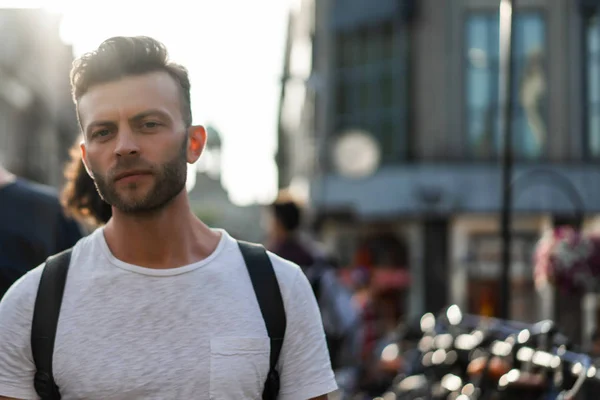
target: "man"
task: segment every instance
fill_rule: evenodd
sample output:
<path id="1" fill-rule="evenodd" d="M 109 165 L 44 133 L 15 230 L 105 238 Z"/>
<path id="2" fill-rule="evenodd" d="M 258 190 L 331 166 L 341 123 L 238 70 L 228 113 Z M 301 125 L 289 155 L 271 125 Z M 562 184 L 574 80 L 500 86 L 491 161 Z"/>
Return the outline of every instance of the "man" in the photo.
<path id="1" fill-rule="evenodd" d="M 71 247 L 81 238 L 82 233 L 77 224 L 64 215 L 56 193 L 51 188 L 20 179 L 0 166 L 0 298 L 17 279 L 51 255 Z"/>
<path id="2" fill-rule="evenodd" d="M 192 214 L 185 188 L 187 164 L 199 159 L 207 139 L 204 127 L 191 125 L 190 84 L 186 69 L 169 61 L 164 45 L 148 37 L 115 37 L 103 42 L 98 49 L 75 61 L 71 75 L 74 98 L 83 135 L 82 158 L 103 199 L 112 206 L 112 219 L 74 246 L 54 345 L 53 374 L 63 399 L 260 399 L 269 367 L 269 340 L 261 312 L 237 242 L 222 230 L 209 228 Z M 329 361 L 319 311 L 307 281 L 298 266 L 270 254 L 281 292 L 288 322 L 279 361 L 281 384 L 278 399 L 323 399 L 336 388 Z M 0 306 L 0 392 L 4 398 L 37 399 L 33 385 L 34 371 L 30 341 L 31 317 L 42 268 L 30 272 L 10 289 Z"/>

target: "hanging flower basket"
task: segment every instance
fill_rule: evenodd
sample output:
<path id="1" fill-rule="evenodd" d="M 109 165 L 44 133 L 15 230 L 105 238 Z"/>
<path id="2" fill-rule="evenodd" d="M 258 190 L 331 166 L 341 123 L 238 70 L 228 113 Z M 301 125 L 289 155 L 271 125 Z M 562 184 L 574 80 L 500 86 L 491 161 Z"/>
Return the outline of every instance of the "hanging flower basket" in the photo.
<path id="1" fill-rule="evenodd" d="M 600 276 L 600 236 L 583 233 L 568 227 L 559 227 L 545 233 L 536 246 L 534 257 L 534 278 L 536 286 L 539 289 L 551 284 L 563 293 L 578 293 L 595 291 L 599 288 Z"/>

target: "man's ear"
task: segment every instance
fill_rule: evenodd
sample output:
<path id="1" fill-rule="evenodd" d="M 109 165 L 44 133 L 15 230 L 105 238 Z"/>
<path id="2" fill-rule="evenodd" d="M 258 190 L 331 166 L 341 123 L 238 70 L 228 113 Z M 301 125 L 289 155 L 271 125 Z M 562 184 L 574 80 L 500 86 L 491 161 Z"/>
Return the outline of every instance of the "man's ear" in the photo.
<path id="1" fill-rule="evenodd" d="M 87 153 L 84 140 L 80 143 L 81 157 L 82 161 L 87 172 L 89 176 L 93 179 L 94 179 L 93 173 L 89 167 L 87 157 Z"/>
<path id="2" fill-rule="evenodd" d="M 187 159 L 188 163 L 192 164 L 196 162 L 200 157 L 206 145 L 207 137 L 207 133 L 205 128 L 200 125 L 195 126 L 191 126 L 188 130 L 188 138 Z"/>

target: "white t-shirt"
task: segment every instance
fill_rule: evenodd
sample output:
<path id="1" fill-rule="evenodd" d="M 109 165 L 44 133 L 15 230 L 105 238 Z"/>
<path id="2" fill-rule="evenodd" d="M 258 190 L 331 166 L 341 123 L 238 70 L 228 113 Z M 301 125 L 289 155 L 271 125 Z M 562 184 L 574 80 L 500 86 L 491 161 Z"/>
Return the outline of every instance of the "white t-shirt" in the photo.
<path id="1" fill-rule="evenodd" d="M 236 399 L 260 399 L 269 366 L 270 343 L 258 303 L 237 242 L 224 232 L 214 253 L 200 262 L 174 269 L 155 270 L 125 263 L 112 256 L 101 228 L 94 233 L 78 242 L 74 249 L 57 330 L 53 363 L 53 372 L 63 400 L 80 399 Z M 269 253 L 279 283 L 286 312 L 287 327 L 279 362 L 281 381 L 280 399 L 304 400 L 334 391 L 336 384 L 331 368 L 319 311 L 308 281 L 297 266 Z M 33 384 L 35 368 L 31 355 L 30 334 L 34 303 L 42 269 L 41 265 L 21 278 L 8 292 L 0 304 L 0 395 L 22 399 L 38 399 Z"/>

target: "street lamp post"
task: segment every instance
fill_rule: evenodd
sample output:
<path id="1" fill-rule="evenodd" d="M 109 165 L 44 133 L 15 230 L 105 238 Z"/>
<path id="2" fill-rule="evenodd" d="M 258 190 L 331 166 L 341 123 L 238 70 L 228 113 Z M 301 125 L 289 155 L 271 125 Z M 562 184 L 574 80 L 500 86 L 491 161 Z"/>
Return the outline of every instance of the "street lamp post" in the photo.
<path id="1" fill-rule="evenodd" d="M 511 239 L 512 167 L 513 162 L 512 151 L 512 78 L 513 68 L 512 64 L 513 20 L 514 0 L 501 0 L 500 6 L 499 43 L 500 50 L 499 61 L 499 97 L 500 119 L 500 129 L 503 139 L 502 172 L 502 200 L 501 223 L 502 247 L 501 290 L 500 318 L 510 319 L 510 292 L 511 270 Z"/>

